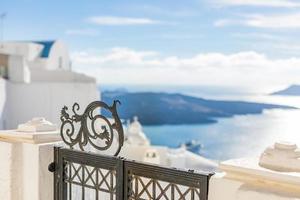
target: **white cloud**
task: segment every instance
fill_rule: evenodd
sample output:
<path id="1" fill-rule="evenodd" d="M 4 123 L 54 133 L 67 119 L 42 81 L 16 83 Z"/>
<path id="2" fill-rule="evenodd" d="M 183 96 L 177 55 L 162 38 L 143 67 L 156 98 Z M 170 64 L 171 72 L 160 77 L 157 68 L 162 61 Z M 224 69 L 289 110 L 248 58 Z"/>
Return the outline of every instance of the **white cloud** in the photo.
<path id="1" fill-rule="evenodd" d="M 136 5 L 130 4 L 123 8 L 125 9 L 134 12 L 145 13 L 152 14 L 153 16 L 157 15 L 161 15 L 175 17 L 190 17 L 199 15 L 199 13 L 197 9 L 189 9 L 181 7 L 180 9 L 175 9 L 170 7 L 168 8 L 163 8 L 160 6 L 147 5 L 143 4 L 143 5 L 138 4 Z"/>
<path id="2" fill-rule="evenodd" d="M 214 23 L 215 26 L 219 27 L 233 25 L 240 25 L 259 28 L 270 28 L 274 29 L 295 28 L 300 28 L 300 13 L 295 13 L 293 14 L 288 14 L 268 15 L 253 15 L 243 16 L 242 19 L 225 19 L 219 20 Z"/>
<path id="3" fill-rule="evenodd" d="M 231 35 L 237 38 L 248 39 L 256 39 L 263 40 L 280 41 L 284 40 L 286 39 L 282 36 L 280 36 L 278 35 L 265 33 L 253 32 L 244 33 L 238 32 L 239 33 L 234 33 Z"/>
<path id="4" fill-rule="evenodd" d="M 291 52 L 300 52 L 300 45 L 299 43 L 295 43 L 295 42 L 293 43 L 275 43 L 271 46 L 274 48 L 275 48 L 286 51 Z"/>
<path id="5" fill-rule="evenodd" d="M 126 48 L 115 47 L 110 50 L 110 52 L 102 55 L 98 55 L 90 54 L 86 52 L 76 52 L 72 53 L 71 57 L 73 58 L 74 62 L 85 64 L 98 65 L 109 63 L 121 63 L 123 62 L 127 64 L 135 64 L 139 65 L 140 64 L 144 64 L 144 59 L 152 56 L 157 55 L 157 53 L 152 51 L 141 51 L 139 52 Z"/>
<path id="6" fill-rule="evenodd" d="M 164 57 L 156 52 L 148 51 L 137 51 L 126 48 L 115 48 L 104 53 L 97 54 L 86 52 L 74 52 L 72 55 L 74 66 L 78 71 L 83 72 L 98 78 L 99 83 L 106 84 L 148 84 L 153 85 L 157 84 L 164 85 L 198 85 L 225 86 L 239 88 L 245 88 L 250 91 L 265 92 L 269 92 L 276 87 L 296 83 L 300 81 L 300 58 L 276 59 L 269 58 L 262 54 L 252 51 L 229 54 L 215 53 L 198 54 L 191 57 L 181 58 L 177 56 L 170 56 Z"/>
<path id="7" fill-rule="evenodd" d="M 203 38 L 203 35 L 201 34 L 182 34 L 168 33 L 166 34 L 162 34 L 160 37 L 164 39 L 176 40 L 180 40 L 195 39 Z"/>
<path id="8" fill-rule="evenodd" d="M 91 23 L 99 25 L 143 25 L 158 24 L 163 23 L 160 21 L 147 18 L 137 18 L 125 17 L 107 16 L 94 16 L 87 19 L 88 22 Z"/>
<path id="9" fill-rule="evenodd" d="M 66 30 L 65 33 L 67 35 L 72 35 L 87 36 L 95 36 L 99 35 L 99 32 L 95 30 L 91 29 L 68 29 L 70 30 Z"/>
<path id="10" fill-rule="evenodd" d="M 280 8 L 284 7 L 289 8 L 300 7 L 300 3 L 298 2 L 293 1 L 289 0 L 217 0 L 213 1 L 218 5 L 223 6 L 254 6 L 273 7 L 280 7 Z"/>
<path id="11" fill-rule="evenodd" d="M 221 19 L 219 20 L 218 20 L 214 22 L 214 26 L 219 27 L 229 26 L 234 25 L 243 25 L 245 22 L 243 20 L 231 19 Z"/>

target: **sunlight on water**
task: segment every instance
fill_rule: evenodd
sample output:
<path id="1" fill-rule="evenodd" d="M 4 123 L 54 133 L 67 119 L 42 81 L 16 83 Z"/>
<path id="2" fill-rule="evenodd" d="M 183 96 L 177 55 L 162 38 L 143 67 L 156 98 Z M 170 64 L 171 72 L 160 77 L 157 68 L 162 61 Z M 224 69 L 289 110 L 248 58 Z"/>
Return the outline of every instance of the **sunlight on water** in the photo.
<path id="1" fill-rule="evenodd" d="M 282 105 L 286 105 L 295 107 L 300 108 L 300 97 L 298 96 L 288 96 L 270 95 L 266 95 L 268 96 L 262 95 L 258 95 L 260 96 L 246 96 L 245 95 L 244 100 L 254 101 L 256 102 L 269 103 Z"/>
<path id="2" fill-rule="evenodd" d="M 208 99 L 225 100 L 233 100 L 246 101 L 262 103 L 268 103 L 272 104 L 285 105 L 300 108 L 300 97 L 298 96 L 290 96 L 270 95 L 251 95 L 253 96 L 245 95 L 217 95 L 219 96 L 213 95 L 203 95 L 205 96 L 200 96 Z"/>
<path id="3" fill-rule="evenodd" d="M 249 156 L 259 156 L 262 151 L 268 146 L 279 140 L 289 141 L 297 143 L 300 147 L 300 110 L 296 109 L 288 109 L 284 110 L 280 109 L 275 109 L 271 110 L 265 110 L 263 114 L 253 115 L 242 115 L 231 118 L 227 118 L 219 119 L 219 122 L 215 124 L 203 125 L 175 125 L 153 126 L 145 126 L 144 131 L 150 139 L 153 144 L 162 145 L 166 145 L 172 147 L 176 147 L 181 143 L 186 142 L 193 139 L 198 141 L 204 146 L 200 154 L 213 159 L 220 160 Z M 300 106 L 300 97 L 296 98 L 287 98 L 288 101 L 281 101 L 281 104 L 295 106 Z M 261 98 L 261 102 L 271 102 L 257 96 L 256 99 Z M 279 101 L 272 97 L 272 101 Z M 299 99 L 298 103 L 295 99 Z"/>

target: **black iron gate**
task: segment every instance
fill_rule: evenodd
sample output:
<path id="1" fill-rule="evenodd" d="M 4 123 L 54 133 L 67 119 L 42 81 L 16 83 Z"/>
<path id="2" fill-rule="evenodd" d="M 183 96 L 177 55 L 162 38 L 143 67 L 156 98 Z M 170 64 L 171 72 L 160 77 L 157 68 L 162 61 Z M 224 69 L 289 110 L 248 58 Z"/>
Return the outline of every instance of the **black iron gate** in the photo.
<path id="1" fill-rule="evenodd" d="M 54 172 L 54 200 L 101 200 L 99 199 L 116 200 L 153 200 L 159 199 L 174 200 L 176 199 L 207 200 L 208 196 L 208 186 L 211 173 L 198 173 L 191 170 L 187 171 L 147 164 L 124 159 L 116 156 L 119 152 L 123 144 L 123 130 L 116 111 L 116 102 L 110 107 L 102 102 L 92 102 L 81 116 L 76 113 L 79 109 L 79 104 L 74 104 L 73 109 L 74 115 L 70 117 L 67 111 L 67 107 L 63 107 L 61 120 L 62 120 L 61 134 L 64 141 L 70 148 L 58 147 L 54 147 L 54 162 L 50 164 L 49 170 Z M 114 132 L 118 133 L 119 145 L 114 156 L 101 155 L 84 151 L 87 144 L 98 150 L 107 150 L 112 144 Z M 99 107 L 109 110 L 112 114 L 113 122 L 97 112 L 93 113 Z M 101 120 L 107 124 L 101 123 L 100 130 L 97 131 L 95 127 L 96 120 Z M 81 122 L 78 133 L 76 134 L 74 122 Z M 99 143 L 95 143 L 95 139 L 105 140 L 103 146 L 99 146 Z M 82 151 L 73 150 L 76 144 Z M 91 121 L 92 127 L 89 127 L 87 121 Z"/>

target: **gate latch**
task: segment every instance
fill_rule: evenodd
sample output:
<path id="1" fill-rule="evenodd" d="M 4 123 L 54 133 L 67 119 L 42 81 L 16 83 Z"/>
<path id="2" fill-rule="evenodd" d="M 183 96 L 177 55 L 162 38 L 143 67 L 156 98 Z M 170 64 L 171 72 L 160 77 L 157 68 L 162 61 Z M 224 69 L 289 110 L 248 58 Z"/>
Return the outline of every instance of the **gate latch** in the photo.
<path id="1" fill-rule="evenodd" d="M 57 163 L 53 162 L 49 164 L 48 167 L 48 171 L 53 173 L 54 172 L 56 171 L 56 164 Z"/>

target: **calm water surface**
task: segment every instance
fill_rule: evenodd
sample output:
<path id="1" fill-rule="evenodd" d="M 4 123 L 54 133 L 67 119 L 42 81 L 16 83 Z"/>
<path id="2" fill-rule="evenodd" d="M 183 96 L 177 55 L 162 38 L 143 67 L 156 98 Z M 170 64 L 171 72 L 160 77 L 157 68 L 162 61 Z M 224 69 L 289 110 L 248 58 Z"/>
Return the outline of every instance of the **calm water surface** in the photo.
<path id="1" fill-rule="evenodd" d="M 219 119 L 218 123 L 205 125 L 174 125 L 152 126 L 144 126 L 144 131 L 154 145 L 165 145 L 171 147 L 176 147 L 180 144 L 193 139 L 198 141 L 204 146 L 200 154 L 212 159 L 219 160 L 249 156 L 257 156 L 268 146 L 279 140 L 291 141 L 297 143 L 300 147 L 300 109 L 287 110 L 277 109 L 265 110 L 262 114 L 252 115 L 245 115 L 235 116 L 232 118 L 227 118 Z M 282 97 L 270 96 L 266 97 L 260 96 L 255 97 L 247 97 L 233 98 L 239 100 L 249 100 L 259 102 L 267 102 L 294 106 L 300 108 L 300 97 Z"/>

